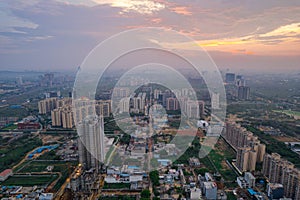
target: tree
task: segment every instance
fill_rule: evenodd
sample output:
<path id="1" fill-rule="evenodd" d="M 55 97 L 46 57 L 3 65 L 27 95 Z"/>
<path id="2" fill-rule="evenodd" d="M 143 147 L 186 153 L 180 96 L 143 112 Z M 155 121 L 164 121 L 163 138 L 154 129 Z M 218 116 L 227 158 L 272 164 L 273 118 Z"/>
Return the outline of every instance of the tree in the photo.
<path id="1" fill-rule="evenodd" d="M 152 183 L 154 187 L 155 186 L 159 186 L 159 174 L 157 170 L 153 171 L 151 171 L 149 175 Z"/>
<path id="2" fill-rule="evenodd" d="M 151 194 L 149 190 L 146 189 L 142 191 L 141 194 L 141 198 L 146 198 L 146 199 L 150 198 Z"/>

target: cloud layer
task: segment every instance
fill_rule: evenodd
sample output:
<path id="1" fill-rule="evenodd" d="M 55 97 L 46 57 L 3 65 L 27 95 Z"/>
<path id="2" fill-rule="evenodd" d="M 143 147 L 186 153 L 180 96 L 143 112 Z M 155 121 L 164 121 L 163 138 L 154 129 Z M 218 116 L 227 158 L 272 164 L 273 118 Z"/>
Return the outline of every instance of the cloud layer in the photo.
<path id="1" fill-rule="evenodd" d="M 297 57 L 300 57 L 300 1 L 276 1 L 272 0 L 260 1 L 218 0 L 214 1 L 176 0 L 65 0 L 50 0 L 46 1 L 32 0 L 2 0 L 0 6 L 0 68 L 35 68 L 40 67 L 44 69 L 76 69 L 89 51 L 101 41 L 114 34 L 132 28 L 155 26 L 175 30 L 192 38 L 201 46 L 210 52 L 220 65 L 242 65 L 236 58 L 240 59 L 245 56 L 249 58 L 281 58 L 283 62 L 275 62 L 271 59 L 268 65 L 266 61 L 262 63 L 270 68 L 286 61 L 291 68 L 299 69 Z M 193 50 L 193 45 L 176 42 L 162 45 L 171 45 L 175 48 L 181 48 Z M 259 68 L 262 62 L 251 61 L 250 67 Z"/>

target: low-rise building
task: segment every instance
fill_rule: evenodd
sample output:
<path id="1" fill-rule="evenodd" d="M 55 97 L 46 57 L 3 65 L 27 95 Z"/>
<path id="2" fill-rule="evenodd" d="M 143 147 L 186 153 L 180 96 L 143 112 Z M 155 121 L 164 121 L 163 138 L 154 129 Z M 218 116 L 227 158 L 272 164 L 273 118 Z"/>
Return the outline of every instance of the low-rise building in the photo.
<path id="1" fill-rule="evenodd" d="M 268 196 L 271 200 L 275 199 L 279 199 L 284 197 L 284 188 L 282 184 L 276 183 L 269 183 L 267 186 L 267 194 Z"/>
<path id="2" fill-rule="evenodd" d="M 255 185 L 255 180 L 256 180 L 252 173 L 248 172 L 246 172 L 244 176 L 245 177 L 237 177 L 237 182 L 240 187 L 245 189 L 249 188 L 253 188 Z"/>
<path id="3" fill-rule="evenodd" d="M 191 189 L 190 194 L 190 199 L 193 200 L 197 200 L 201 199 L 202 195 L 201 189 L 197 188 L 193 188 L 195 189 Z"/>
<path id="4" fill-rule="evenodd" d="M 200 162 L 198 158 L 196 158 L 192 157 L 194 158 L 189 158 L 189 165 L 192 167 L 199 167 L 200 166 Z"/>
<path id="5" fill-rule="evenodd" d="M 53 193 L 41 193 L 39 196 L 39 200 L 52 200 L 53 198 Z"/>
<path id="6" fill-rule="evenodd" d="M 252 173 L 248 172 L 246 172 L 244 176 L 244 178 L 248 184 L 250 188 L 251 188 L 255 187 L 255 183 L 256 179 L 253 175 Z"/>
<path id="7" fill-rule="evenodd" d="M 3 171 L 0 173 L 0 181 L 5 181 L 8 177 L 13 175 L 13 173 L 12 169 L 7 169 Z"/>
<path id="8" fill-rule="evenodd" d="M 213 200 L 217 199 L 217 186 L 215 182 L 204 182 L 203 194 L 204 194 L 207 200 Z"/>

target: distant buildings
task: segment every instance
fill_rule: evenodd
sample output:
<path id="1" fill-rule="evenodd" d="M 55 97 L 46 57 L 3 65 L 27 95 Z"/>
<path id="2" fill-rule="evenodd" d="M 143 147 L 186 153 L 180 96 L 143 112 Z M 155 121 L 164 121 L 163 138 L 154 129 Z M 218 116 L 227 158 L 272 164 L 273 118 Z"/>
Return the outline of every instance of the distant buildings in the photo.
<path id="1" fill-rule="evenodd" d="M 39 114 L 51 114 L 52 126 L 57 127 L 69 128 L 73 128 L 75 124 L 74 125 L 75 120 L 73 110 L 72 104 L 72 100 L 70 97 L 66 98 L 59 98 L 54 97 L 50 98 L 47 98 L 38 102 Z M 80 119 L 84 119 L 88 115 L 96 115 L 105 117 L 109 117 L 111 113 L 111 100 L 97 100 L 93 101 L 89 100 L 84 100 L 84 99 L 77 102 L 75 106 L 76 106 L 76 111 L 75 115 Z M 80 120 L 75 119 L 79 122 Z"/>
<path id="2" fill-rule="evenodd" d="M 23 81 L 22 76 L 18 76 L 20 77 L 17 77 L 17 81 L 16 82 L 18 86 L 22 86 L 23 85 Z"/>
<path id="3" fill-rule="evenodd" d="M 129 97 L 130 90 L 128 88 L 124 87 L 117 87 L 113 89 L 113 98 L 122 98 Z"/>
<path id="4" fill-rule="evenodd" d="M 136 94 L 138 95 L 132 98 L 131 99 L 131 106 L 132 104 L 130 111 L 130 112 L 135 113 L 143 113 L 145 112 L 146 100 L 146 93 L 138 93 L 140 94 Z"/>
<path id="5" fill-rule="evenodd" d="M 49 98 L 60 97 L 61 95 L 60 91 L 53 91 L 44 93 L 45 94 L 45 98 Z"/>
<path id="6" fill-rule="evenodd" d="M 263 169 L 262 171 L 264 175 L 268 178 L 270 183 L 278 183 L 283 185 L 284 193 L 285 196 L 294 199 L 300 199 L 300 170 L 294 167 L 294 164 L 282 158 L 281 157 L 280 155 L 276 153 L 271 153 L 273 154 L 267 154 L 264 156 Z"/>
<path id="7" fill-rule="evenodd" d="M 111 110 L 111 101 L 109 100 L 96 100 L 95 105 L 95 109 L 96 113 L 98 116 L 109 117 L 112 111 Z"/>
<path id="8" fill-rule="evenodd" d="M 200 118 L 199 105 L 197 101 L 193 101 L 191 100 L 187 102 L 187 114 L 188 118 L 193 118 L 198 119 Z"/>
<path id="9" fill-rule="evenodd" d="M 122 98 L 119 103 L 119 108 L 118 106 L 119 110 L 119 113 L 129 113 L 130 111 L 130 98 L 128 97 L 124 98 Z"/>
<path id="10" fill-rule="evenodd" d="M 238 94 L 237 96 L 239 100 L 249 100 L 250 96 L 250 88 L 245 86 L 238 86 Z"/>
<path id="11" fill-rule="evenodd" d="M 235 74 L 233 73 L 226 73 L 225 76 L 225 82 L 228 83 L 235 83 Z"/>
<path id="12" fill-rule="evenodd" d="M 184 102 L 183 106 L 185 106 L 186 107 L 185 112 L 188 118 L 197 119 L 201 119 L 199 118 L 203 117 L 204 113 L 204 102 L 202 101 L 187 100 L 189 101 Z"/>
<path id="13" fill-rule="evenodd" d="M 225 82 L 226 84 L 225 89 L 226 87 L 227 98 L 232 99 L 242 100 L 242 101 L 251 99 L 250 98 L 250 87 L 246 86 L 246 81 L 243 75 L 236 75 L 233 73 L 226 73 L 225 76 Z"/>
<path id="14" fill-rule="evenodd" d="M 179 108 L 179 101 L 176 99 L 178 98 L 170 97 L 168 98 L 167 99 L 166 110 L 179 110 L 180 106 Z"/>
<path id="15" fill-rule="evenodd" d="M 162 93 L 162 91 L 157 89 L 155 89 L 154 92 L 154 99 L 157 99 L 155 100 L 159 99 L 159 95 L 163 94 Z"/>
<path id="16" fill-rule="evenodd" d="M 74 120 L 72 108 L 72 102 L 71 98 L 65 98 L 61 99 L 56 99 L 56 109 L 51 110 L 51 114 L 52 126 L 57 127 L 69 128 L 70 129 L 74 127 Z"/>
<path id="17" fill-rule="evenodd" d="M 220 97 L 219 93 L 217 93 L 211 92 L 211 102 L 212 106 L 211 104 L 212 109 L 220 109 Z"/>
<path id="18" fill-rule="evenodd" d="M 47 114 L 51 112 L 51 111 L 57 107 L 56 102 L 57 102 L 57 98 L 46 98 L 46 99 L 39 101 L 38 104 L 39 114 Z"/>
<path id="19" fill-rule="evenodd" d="M 45 74 L 40 76 L 39 78 L 40 80 L 39 79 L 40 86 L 51 87 L 53 86 L 54 76 L 54 74 L 52 73 L 47 73 Z"/>
<path id="20" fill-rule="evenodd" d="M 52 110 L 51 112 L 52 126 L 57 127 L 61 127 L 70 129 L 74 127 L 74 120 L 71 106 L 65 106 Z"/>
<path id="21" fill-rule="evenodd" d="M 246 86 L 246 82 L 243 76 L 241 75 L 237 75 L 236 78 L 236 84 L 238 87 L 241 86 Z"/>
<path id="22" fill-rule="evenodd" d="M 105 117 L 109 117 L 112 111 L 111 110 L 111 101 L 109 100 L 95 100 L 83 99 L 79 99 L 81 100 L 77 100 L 74 104 L 75 108 L 75 113 L 73 113 L 75 117 L 74 118 L 76 122 L 78 122 L 82 120 L 86 117 L 90 115 L 96 115 Z"/>
<path id="23" fill-rule="evenodd" d="M 180 110 L 186 116 L 191 119 L 199 119 L 203 117 L 204 113 L 204 107 L 205 103 L 202 101 L 193 100 L 189 97 L 193 94 L 191 90 L 186 88 L 181 89 L 183 90 L 177 90 L 173 91 L 169 90 L 164 90 L 164 91 L 157 89 L 151 90 L 150 95 L 145 92 L 141 92 L 137 93 L 130 97 L 122 97 L 121 99 L 119 94 L 118 96 L 120 100 L 117 106 L 116 104 L 119 113 L 124 113 L 129 112 L 133 114 L 143 114 L 148 115 L 149 109 L 153 104 L 159 104 L 163 106 L 165 110 L 170 111 L 175 111 Z M 219 95 L 214 93 L 214 105 L 219 106 Z"/>

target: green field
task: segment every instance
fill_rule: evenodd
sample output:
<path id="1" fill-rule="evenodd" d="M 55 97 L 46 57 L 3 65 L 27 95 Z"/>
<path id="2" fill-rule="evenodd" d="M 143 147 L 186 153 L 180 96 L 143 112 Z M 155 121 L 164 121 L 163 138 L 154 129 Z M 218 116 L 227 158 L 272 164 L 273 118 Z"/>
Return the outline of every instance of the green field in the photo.
<path id="1" fill-rule="evenodd" d="M 299 111 L 285 110 L 274 110 L 274 112 L 284 113 L 284 114 L 292 116 L 300 117 L 300 112 Z"/>
<path id="2" fill-rule="evenodd" d="M 65 162 L 57 160 L 50 161 L 52 160 L 46 161 L 42 161 L 35 160 L 31 161 L 26 161 L 14 171 L 16 171 L 19 173 L 39 172 L 43 172 L 47 171 L 46 168 L 46 167 L 50 165 L 54 166 L 54 170 L 53 168 L 52 172 L 59 172 L 63 175 L 62 176 L 57 182 L 54 186 L 53 189 L 54 191 L 58 191 L 61 186 L 65 181 L 68 177 L 70 172 L 71 173 L 72 172 L 74 168 L 78 163 L 76 162 Z"/>
<path id="3" fill-rule="evenodd" d="M 1 107 L 0 110 L 0 116 L 13 117 L 17 117 L 22 118 L 27 116 L 28 115 L 28 111 L 24 108 L 23 107 L 21 108 L 15 108 L 5 107 Z"/>
<path id="4" fill-rule="evenodd" d="M 231 170 L 233 169 L 228 168 L 226 163 L 225 162 L 226 159 L 228 159 L 230 158 L 223 155 L 221 155 L 219 151 L 213 150 L 212 150 L 209 155 L 210 158 L 216 167 L 219 171 L 220 173 L 226 181 L 232 181 L 236 180 L 237 175 Z M 225 167 L 224 165 L 225 163 Z"/>
<path id="5" fill-rule="evenodd" d="M 58 176 L 57 174 L 52 174 L 54 175 L 39 175 L 17 176 L 13 176 L 9 178 L 0 185 L 13 186 L 28 186 L 43 185 L 47 185 L 54 181 Z"/>
<path id="6" fill-rule="evenodd" d="M 7 127 L 0 129 L 3 130 L 12 130 L 17 129 L 17 125 L 13 124 L 12 124 L 8 126 L 5 126 Z"/>
<path id="7" fill-rule="evenodd" d="M 33 161 L 31 162 L 27 162 L 25 163 L 19 168 L 18 173 L 38 172 L 42 172 L 46 171 L 47 166 L 51 165 L 54 166 L 53 172 L 61 172 L 65 171 L 68 167 L 68 165 L 76 165 L 73 163 L 59 162 L 47 161 L 43 162 L 39 161 Z"/>
<path id="8" fill-rule="evenodd" d="M 0 158 L 0 163 L 1 163 L 0 167 L 0 171 L 2 171 L 8 168 L 11 168 L 23 159 L 26 154 L 27 153 L 33 149 L 37 147 L 42 145 L 42 143 L 40 139 L 36 137 L 32 138 L 28 135 L 23 135 L 25 136 L 13 142 L 6 146 L 1 149 L 1 154 L 5 155 L 1 157 Z"/>

